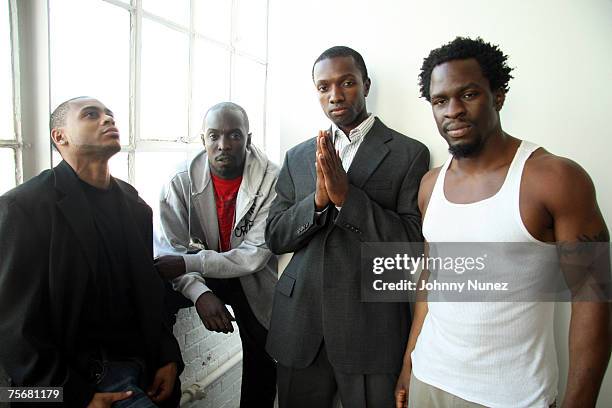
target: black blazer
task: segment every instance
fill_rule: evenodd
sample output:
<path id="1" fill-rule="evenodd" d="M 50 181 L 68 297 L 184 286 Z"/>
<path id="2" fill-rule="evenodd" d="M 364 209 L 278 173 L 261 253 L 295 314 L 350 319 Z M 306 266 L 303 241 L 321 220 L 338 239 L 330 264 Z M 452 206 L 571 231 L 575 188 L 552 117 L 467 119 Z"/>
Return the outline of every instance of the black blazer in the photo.
<path id="1" fill-rule="evenodd" d="M 315 158 L 315 139 L 311 139 L 291 149 L 287 154 L 276 187 L 278 193 L 267 219 L 266 241 L 275 254 L 294 252 L 293 257 L 281 277 L 276 288 L 267 348 L 271 355 L 284 365 L 301 369 L 310 365 L 323 341 L 330 361 L 334 368 L 347 373 L 398 373 L 401 367 L 411 321 L 409 307 L 407 303 L 361 303 L 361 243 L 368 242 L 421 241 L 421 216 L 416 202 L 420 181 L 429 166 L 429 151 L 424 145 L 387 127 L 377 118 L 363 141 L 348 171 L 350 185 L 347 198 L 340 212 L 332 205 L 317 219 L 315 215 L 314 195 L 316 181 Z"/>
<path id="2" fill-rule="evenodd" d="M 0 362 L 16 386 L 64 386 L 64 403 L 75 406 L 86 406 L 95 390 L 74 368 L 74 350 L 79 341 L 78 323 L 88 278 L 97 265 L 97 237 L 92 215 L 76 174 L 66 162 L 62 162 L 56 167 L 44 172 L 0 197 L 0 358 Z M 172 361 L 176 362 L 180 372 L 183 367 L 179 348 L 164 314 L 164 287 L 152 264 L 152 211 L 129 184 L 113 178 L 120 188 L 123 198 L 120 209 L 126 235 L 134 300 L 137 310 L 137 321 L 143 334 L 141 347 L 146 352 L 150 378 L 159 367 Z"/>

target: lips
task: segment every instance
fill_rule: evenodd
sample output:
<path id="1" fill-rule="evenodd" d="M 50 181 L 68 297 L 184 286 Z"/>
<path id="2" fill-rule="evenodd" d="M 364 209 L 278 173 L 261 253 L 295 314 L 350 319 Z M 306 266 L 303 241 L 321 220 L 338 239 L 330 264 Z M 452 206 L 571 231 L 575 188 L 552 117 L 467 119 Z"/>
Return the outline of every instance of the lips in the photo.
<path id="1" fill-rule="evenodd" d="M 472 126 L 468 124 L 452 124 L 445 127 L 446 133 L 451 137 L 455 138 L 464 136 L 469 133 L 472 128 Z"/>
<path id="2" fill-rule="evenodd" d="M 103 131 L 103 134 L 106 135 L 110 135 L 115 138 L 118 138 L 119 136 L 119 132 L 117 128 L 116 127 L 112 127 Z"/>
<path id="3" fill-rule="evenodd" d="M 233 156 L 227 155 L 221 155 L 217 157 L 216 156 L 215 161 L 220 162 L 229 162 L 233 160 Z"/>
<path id="4" fill-rule="evenodd" d="M 330 111 L 330 115 L 335 116 L 341 116 L 347 113 L 348 112 L 348 108 L 335 108 L 331 110 Z"/>

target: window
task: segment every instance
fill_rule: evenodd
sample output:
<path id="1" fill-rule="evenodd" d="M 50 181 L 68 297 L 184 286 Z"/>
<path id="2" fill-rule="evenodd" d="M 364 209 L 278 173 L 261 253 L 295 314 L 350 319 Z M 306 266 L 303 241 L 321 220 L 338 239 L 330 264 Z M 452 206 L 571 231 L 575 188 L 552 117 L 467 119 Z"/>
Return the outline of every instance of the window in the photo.
<path id="1" fill-rule="evenodd" d="M 66 99 L 82 95 L 95 96 L 114 111 L 121 136 L 122 152 L 113 157 L 110 162 L 112 174 L 135 185 L 145 200 L 156 208 L 159 189 L 176 166 L 202 148 L 199 135 L 204 114 L 209 107 L 218 102 L 232 100 L 244 107 L 249 116 L 254 143 L 264 148 L 265 129 L 267 62 L 267 28 L 268 0 L 131 0 L 49 0 L 49 20 L 51 104 L 53 108 Z"/>
<path id="2" fill-rule="evenodd" d="M 16 85 L 15 74 L 18 70 L 16 47 L 12 46 L 16 42 L 14 37 L 17 30 L 10 30 L 17 25 L 12 23 L 13 12 L 15 8 L 13 2 L 3 1 L 0 5 L 0 175 L 0 195 L 9 190 L 21 182 L 21 146 L 17 124 L 19 116 L 16 107 L 19 106 L 16 102 L 18 94 Z"/>

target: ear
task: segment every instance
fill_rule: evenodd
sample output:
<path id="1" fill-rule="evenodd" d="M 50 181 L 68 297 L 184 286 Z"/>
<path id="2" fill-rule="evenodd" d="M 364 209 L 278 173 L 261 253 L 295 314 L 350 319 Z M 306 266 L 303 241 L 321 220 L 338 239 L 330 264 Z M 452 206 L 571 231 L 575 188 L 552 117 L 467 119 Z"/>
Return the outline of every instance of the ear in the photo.
<path id="1" fill-rule="evenodd" d="M 62 146 L 68 144 L 68 141 L 65 135 L 65 133 L 64 128 L 60 127 L 56 128 L 51 129 L 51 138 L 53 142 L 59 150 L 60 146 Z"/>
<path id="2" fill-rule="evenodd" d="M 252 134 L 250 131 L 247 135 L 247 138 L 246 147 L 249 148 L 251 144 L 251 140 Z"/>
<path id="3" fill-rule="evenodd" d="M 505 92 L 503 88 L 499 88 L 494 94 L 494 100 L 495 110 L 499 112 L 502 108 L 504 104 L 505 100 Z"/>
<path id="4" fill-rule="evenodd" d="M 371 85 L 371 81 L 369 77 L 364 81 L 364 96 L 366 96 L 367 97 L 369 93 Z"/>

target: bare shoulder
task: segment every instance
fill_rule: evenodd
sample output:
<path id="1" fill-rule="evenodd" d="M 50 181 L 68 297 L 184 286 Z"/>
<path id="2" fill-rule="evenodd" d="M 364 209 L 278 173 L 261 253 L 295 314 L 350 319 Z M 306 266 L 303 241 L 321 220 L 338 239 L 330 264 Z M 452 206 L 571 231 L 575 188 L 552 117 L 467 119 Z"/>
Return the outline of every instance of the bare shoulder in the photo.
<path id="1" fill-rule="evenodd" d="M 593 184 L 591 179 L 587 172 L 577 163 L 570 159 L 560 156 L 555 155 L 542 148 L 538 148 L 526 162 L 524 173 L 527 180 L 532 184 L 537 184 L 541 190 L 549 194 L 569 192 L 582 193 L 593 190 Z"/>
<path id="2" fill-rule="evenodd" d="M 431 169 L 427 172 L 421 180 L 420 185 L 418 196 L 418 204 L 422 215 L 424 216 L 426 210 L 437 179 L 442 167 L 442 166 Z"/>
<path id="3" fill-rule="evenodd" d="M 567 158 L 555 155 L 541 148 L 534 152 L 525 165 L 523 186 L 533 195 L 539 197 L 549 210 L 553 210 L 562 208 L 588 206 L 595 204 L 595 188 L 589 175 L 579 164 Z"/>

